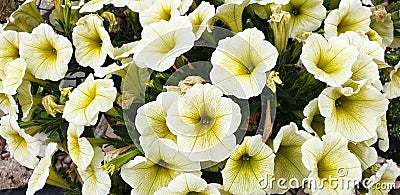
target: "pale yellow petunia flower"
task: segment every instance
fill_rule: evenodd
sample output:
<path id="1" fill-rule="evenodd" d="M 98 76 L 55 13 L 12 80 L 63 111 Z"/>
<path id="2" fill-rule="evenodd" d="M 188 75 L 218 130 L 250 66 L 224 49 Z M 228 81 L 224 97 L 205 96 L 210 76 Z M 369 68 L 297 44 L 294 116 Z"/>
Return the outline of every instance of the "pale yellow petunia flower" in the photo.
<path id="1" fill-rule="evenodd" d="M 84 131 L 84 126 L 80 126 L 70 123 L 67 132 L 67 146 L 69 153 L 70 156 L 72 160 L 77 166 L 78 168 L 82 170 L 86 170 L 86 169 L 90 164 L 94 155 L 94 151 L 89 141 L 84 137 L 80 137 L 81 135 Z"/>
<path id="2" fill-rule="evenodd" d="M 174 195 L 193 194 L 214 195 L 218 195 L 220 194 L 219 190 L 215 187 L 211 185 L 208 185 L 206 181 L 200 177 L 189 173 L 183 173 L 178 176 L 168 184 L 168 187 L 164 187 L 155 192 L 154 195 Z"/>

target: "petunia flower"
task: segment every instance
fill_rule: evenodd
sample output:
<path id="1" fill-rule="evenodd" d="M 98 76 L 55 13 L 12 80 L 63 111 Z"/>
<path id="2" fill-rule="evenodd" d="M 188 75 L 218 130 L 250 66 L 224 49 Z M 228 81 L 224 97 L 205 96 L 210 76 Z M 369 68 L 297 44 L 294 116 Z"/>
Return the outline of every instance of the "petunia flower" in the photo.
<path id="1" fill-rule="evenodd" d="M 77 125 L 87 125 L 85 126 L 94 125 L 97 121 L 99 112 L 105 112 L 113 107 L 113 103 L 116 97 L 117 91 L 113 85 L 113 81 L 110 79 L 102 79 L 94 80 L 93 74 L 90 74 L 83 83 L 73 90 L 68 100 L 65 105 L 63 116 L 66 120 Z"/>
<path id="2" fill-rule="evenodd" d="M 22 117 L 22 121 L 29 121 L 31 116 L 33 113 L 36 107 L 40 102 L 41 104 L 41 98 L 39 97 L 33 97 L 31 90 L 31 84 L 29 81 L 25 81 L 25 79 L 21 84 L 17 90 L 18 96 L 17 94 L 18 99 L 18 103 L 21 107 L 22 113 L 23 113 Z"/>
<path id="3" fill-rule="evenodd" d="M 140 144 L 145 152 L 150 148 L 154 141 L 160 138 L 170 139 L 175 142 L 177 141 L 176 135 L 171 132 L 167 126 L 166 122 L 167 112 L 171 105 L 176 102 L 180 94 L 173 92 L 163 92 L 158 95 L 156 101 L 150 102 L 138 108 L 137 113 L 135 120 L 135 124 L 136 128 L 140 134 L 139 141 L 140 139 Z"/>
<path id="4" fill-rule="evenodd" d="M 353 64 L 356 60 L 358 55 L 358 51 L 355 47 L 350 45 L 340 37 L 335 37 L 327 40 L 321 35 L 314 33 L 308 37 L 302 49 L 302 54 L 299 56 L 307 71 L 314 75 L 315 78 L 326 83 L 331 86 L 339 86 L 345 83 L 350 78 L 352 74 L 351 69 Z"/>
<path id="5" fill-rule="evenodd" d="M 83 17 L 79 19 L 76 25 L 73 29 L 72 37 L 73 43 L 76 49 L 75 54 L 76 60 L 80 65 L 85 67 L 89 66 L 93 68 L 100 66 L 105 62 L 107 55 L 113 53 L 113 47 L 108 33 L 103 25 L 103 19 L 99 16 L 94 14 L 90 14 Z"/>
<path id="6" fill-rule="evenodd" d="M 18 58 L 14 60 L 4 65 L 6 66 L 1 70 L 2 74 L 0 74 L 0 92 L 3 93 L 11 95 L 15 95 L 17 92 L 18 87 L 22 84 L 24 76 L 26 71 L 27 65 L 24 59 L 20 58 Z"/>
<path id="7" fill-rule="evenodd" d="M 211 24 L 215 22 L 216 19 L 218 19 L 225 23 L 230 29 L 231 30 L 236 33 L 243 31 L 242 19 L 242 15 L 244 10 L 249 4 L 250 0 L 239 0 L 237 1 L 229 2 L 229 1 L 217 7 L 216 12 L 216 16 L 215 14 L 214 20 L 210 20 Z"/>
<path id="8" fill-rule="evenodd" d="M 336 133 L 332 133 L 323 136 L 321 140 L 315 137 L 309 139 L 301 146 L 302 154 L 302 161 L 304 166 L 311 172 L 308 178 L 309 183 L 305 184 L 306 191 L 307 193 L 318 194 L 351 194 L 354 190 L 354 186 L 359 183 L 362 177 L 362 172 L 361 165 L 356 156 L 350 152 L 347 148 L 348 143 L 347 139 Z M 338 185 L 340 181 L 344 185 Z"/>
<path id="9" fill-rule="evenodd" d="M 385 83 L 383 91 L 384 91 L 388 99 L 393 99 L 399 97 L 400 97 L 400 62 L 399 62 L 390 73 L 390 78 L 391 80 L 389 82 Z"/>
<path id="10" fill-rule="evenodd" d="M 291 124 L 282 127 L 273 141 L 273 149 L 275 154 L 274 165 L 274 177 L 278 180 L 282 178 L 288 181 L 294 178 L 298 180 L 296 181 L 303 181 L 303 179 L 307 178 L 310 173 L 302 163 L 302 156 L 301 147 L 304 142 L 314 136 L 304 131 L 299 131 L 295 123 L 289 123 Z M 301 187 L 301 183 L 299 182 L 298 186 L 287 183 L 280 186 L 272 185 L 272 189 L 267 191 L 271 194 L 282 194 L 291 188 L 296 188 Z"/>
<path id="11" fill-rule="evenodd" d="M 111 0 L 90 0 L 90 1 L 86 3 L 80 8 L 79 13 L 93 13 L 103 8 L 103 6 L 111 3 Z"/>
<path id="12" fill-rule="evenodd" d="M 274 173 L 274 161 L 275 155 L 272 150 L 262 141 L 261 135 L 257 135 L 250 137 L 245 137 L 243 143 L 237 146 L 234 152 L 230 157 L 227 162 L 225 168 L 221 171 L 223 180 L 223 184 L 224 190 L 228 191 L 233 194 L 244 194 L 265 193 L 259 184 L 262 179 L 266 179 L 266 176 L 272 176 Z"/>
<path id="13" fill-rule="evenodd" d="M 364 142 L 357 143 L 353 142 L 349 142 L 348 147 L 348 148 L 358 159 L 360 161 L 362 170 L 366 170 L 369 167 L 373 165 L 377 162 L 378 158 L 378 156 L 377 152 L 374 147 L 371 147 Z"/>
<path id="14" fill-rule="evenodd" d="M 379 149 L 385 152 L 389 149 L 389 138 L 387 125 L 386 112 L 381 118 L 381 123 L 377 129 L 377 137 L 379 138 L 378 141 L 378 145 Z"/>
<path id="15" fill-rule="evenodd" d="M 289 22 L 290 29 L 289 30 L 289 37 L 292 38 L 296 37 L 300 32 L 305 31 L 313 31 L 317 29 L 321 26 L 322 21 L 326 18 L 326 9 L 322 4 L 324 0 L 305 0 L 307 1 L 299 0 L 292 0 L 283 6 L 282 5 L 282 10 L 289 12 L 291 16 Z"/>
<path id="16" fill-rule="evenodd" d="M 390 13 L 386 13 L 385 7 L 381 5 L 371 8 L 371 10 L 373 13 L 371 17 L 371 22 L 369 26 L 369 27 L 382 37 L 382 41 L 381 45 L 383 49 L 387 47 L 393 42 L 394 38 L 394 28 L 391 14 Z M 375 11 L 376 12 L 383 12 L 382 16 L 382 20 L 374 16 Z"/>
<path id="17" fill-rule="evenodd" d="M 4 30 L 13 30 L 19 32 L 26 32 L 30 33 L 36 27 L 41 23 L 44 23 L 45 21 L 40 14 L 38 9 L 37 8 L 36 4 L 36 0 L 27 0 L 15 11 L 12 13 L 7 23 L 4 28 Z"/>
<path id="18" fill-rule="evenodd" d="M 143 11 L 139 13 L 139 17 L 140 23 L 143 27 L 148 26 L 153 23 L 156 23 L 162 20 L 167 21 L 171 20 L 171 19 L 180 15 L 180 13 L 178 9 L 181 5 L 181 0 L 169 0 L 167 1 L 159 0 L 155 2 L 154 3 L 150 8 Z"/>
<path id="19" fill-rule="evenodd" d="M 126 4 L 129 9 L 135 12 L 139 13 L 145 10 L 150 8 L 154 3 L 157 0 L 126 0 Z M 114 0 L 111 2 L 115 5 L 116 4 L 115 2 L 119 0 Z M 122 1 L 124 0 L 120 0 L 118 1 Z"/>
<path id="20" fill-rule="evenodd" d="M 121 99 L 119 103 L 123 109 L 129 109 L 129 108 L 132 104 L 133 103 L 138 103 L 143 104 L 145 103 L 145 99 L 146 83 L 149 81 L 151 72 L 150 69 L 144 68 L 140 68 L 135 64 L 133 64 L 127 67 L 127 69 L 126 74 L 123 80 L 123 84 L 121 90 L 122 94 L 119 99 Z"/>
<path id="21" fill-rule="evenodd" d="M 48 79 L 54 81 L 58 81 L 64 77 L 68 69 L 68 64 L 72 56 L 73 51 L 72 46 L 69 40 L 65 37 L 61 35 L 56 34 L 51 26 L 47 24 L 41 24 L 34 29 L 30 35 L 21 37 L 20 53 L 21 57 L 26 60 L 28 70 L 37 78 L 42 79 Z"/>
<path id="22" fill-rule="evenodd" d="M 153 194 L 158 195 L 172 195 L 189 194 L 193 193 L 197 194 L 212 195 L 218 195 L 220 194 L 219 190 L 215 187 L 211 185 L 208 185 L 206 181 L 200 177 L 189 173 L 183 173 L 178 176 L 174 179 L 168 184 L 168 187 L 164 187 L 160 189 Z"/>
<path id="23" fill-rule="evenodd" d="M 305 130 L 310 133 L 315 133 L 317 137 L 322 137 L 325 133 L 325 126 L 324 122 L 325 118 L 320 113 L 318 106 L 318 98 L 316 98 L 312 100 L 304 107 L 303 113 L 305 117 L 302 121 L 302 125 Z"/>
<path id="24" fill-rule="evenodd" d="M 264 34 L 255 28 L 251 28 L 239 33 L 232 37 L 229 37 L 219 41 L 218 45 L 211 58 L 211 62 L 213 67 L 210 73 L 210 78 L 213 84 L 219 87 L 227 95 L 233 95 L 239 98 L 247 99 L 251 97 L 259 95 L 266 84 L 267 77 L 265 73 L 273 68 L 277 62 L 278 53 L 275 47 L 269 42 L 264 39 Z"/>
<path id="25" fill-rule="evenodd" d="M 192 30 L 192 26 L 188 17 L 179 16 L 174 18 L 169 21 L 165 21 L 163 20 L 145 27 L 144 28 L 141 34 L 142 38 L 134 50 L 134 60 L 139 67 L 144 68 L 150 68 L 157 71 L 165 71 L 173 65 L 177 57 L 189 50 L 194 46 L 195 36 Z"/>
<path id="26" fill-rule="evenodd" d="M 366 34 L 369 30 L 371 12 L 368 7 L 362 6 L 361 1 L 357 0 L 340 0 L 339 8 L 331 11 L 326 18 L 324 24 L 325 22 L 324 29 L 325 33 L 325 37 L 329 39 L 347 31 L 359 31 Z"/>
<path id="27" fill-rule="evenodd" d="M 13 158 L 22 165 L 31 169 L 33 169 L 37 164 L 39 160 L 36 156 L 39 154 L 40 146 L 41 145 L 40 141 L 33 137 L 29 135 L 22 129 L 18 126 L 17 119 L 9 114 L 5 116 L 1 117 L 0 136 L 4 138 L 7 142 L 10 153 Z"/>
<path id="28" fill-rule="evenodd" d="M 78 167 L 78 172 L 81 177 L 83 182 L 82 189 L 82 194 L 84 195 L 88 195 L 97 194 L 95 195 L 109 194 L 111 186 L 111 181 L 110 177 L 106 171 L 102 169 L 101 164 L 104 159 L 104 153 L 101 149 L 100 147 L 95 147 L 94 150 L 94 155 L 92 160 L 90 164 L 87 168 L 86 170 L 83 170 Z"/>
<path id="29" fill-rule="evenodd" d="M 367 187 L 368 191 L 367 195 L 375 195 L 388 194 L 391 189 L 390 186 L 394 187 L 396 179 L 400 176 L 400 169 L 397 165 L 397 163 L 392 160 L 387 160 L 387 162 L 380 167 L 380 168 L 376 173 L 375 175 L 371 176 L 368 180 Z"/>
<path id="30" fill-rule="evenodd" d="M 151 194 L 163 187 L 167 187 L 170 182 L 179 175 L 183 173 L 190 173 L 199 176 L 201 175 L 199 162 L 195 162 L 191 161 L 185 156 L 182 153 L 178 152 L 178 148 L 172 140 L 166 139 L 159 141 L 164 145 L 153 144 L 146 154 L 147 158 L 142 156 L 137 156 L 132 160 L 125 164 L 121 168 L 121 178 L 133 188 L 131 194 Z"/>
<path id="31" fill-rule="evenodd" d="M 5 115 L 9 114 L 10 115 L 17 118 L 17 113 L 19 112 L 17 103 L 11 95 L 3 94 L 1 92 L 0 97 L 0 109 Z"/>
<path id="32" fill-rule="evenodd" d="M 78 168 L 82 170 L 86 170 L 86 169 L 90 164 L 94 155 L 94 151 L 93 148 L 89 142 L 85 137 L 80 137 L 81 135 L 84 131 L 84 126 L 80 126 L 70 123 L 68 127 L 67 134 L 67 146 L 69 153 L 70 156 L 72 160 L 77 166 Z"/>
<path id="33" fill-rule="evenodd" d="M 0 33 L 0 66 L 5 66 L 10 62 L 20 57 L 19 52 L 20 36 L 25 36 L 28 34 L 26 33 L 21 33 L 14 31 L 9 30 Z M 1 73 L 2 75 L 5 73 Z"/>
<path id="34" fill-rule="evenodd" d="M 195 38 L 196 40 L 200 38 L 202 34 L 206 29 L 209 21 L 215 14 L 215 10 L 214 6 L 207 2 L 201 2 L 201 4 L 191 13 L 188 16 L 193 27 L 193 31 L 195 34 Z"/>
<path id="35" fill-rule="evenodd" d="M 45 152 L 45 156 L 40 160 L 38 164 L 33 171 L 33 172 L 28 182 L 28 187 L 26 191 L 27 195 L 31 195 L 35 194 L 35 192 L 43 188 L 46 183 L 47 178 L 48 178 L 52 163 L 52 157 L 54 153 L 58 150 L 57 147 L 57 143 L 49 143 L 46 148 Z"/>
<path id="36" fill-rule="evenodd" d="M 329 87 L 323 90 L 318 99 L 318 105 L 321 115 L 325 117 L 325 132 L 328 134 L 332 132 L 338 132 L 351 141 L 360 142 L 367 140 L 376 136 L 377 134 L 376 130 L 381 120 L 380 116 L 384 115 L 388 107 L 389 102 L 381 92 L 365 80 L 360 82 L 353 82 L 349 83 L 344 87 Z"/>
<path id="37" fill-rule="evenodd" d="M 196 161 L 210 161 L 220 162 L 224 160 L 233 152 L 236 142 L 234 133 L 238 129 L 241 119 L 240 107 L 230 99 L 222 96 L 222 92 L 215 86 L 208 84 L 196 84 L 190 89 L 171 106 L 167 113 L 167 125 L 172 133 L 177 135 L 177 145 L 182 152 L 189 156 L 189 159 Z"/>

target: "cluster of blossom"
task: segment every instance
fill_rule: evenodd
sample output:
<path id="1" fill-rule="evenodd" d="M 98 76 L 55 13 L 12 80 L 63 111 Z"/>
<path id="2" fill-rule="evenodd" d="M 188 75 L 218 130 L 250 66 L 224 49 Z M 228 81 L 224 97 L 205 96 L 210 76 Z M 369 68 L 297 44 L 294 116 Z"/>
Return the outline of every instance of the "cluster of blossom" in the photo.
<path id="1" fill-rule="evenodd" d="M 98 122 L 99 114 L 113 109 L 115 103 L 125 109 L 129 108 L 133 101 L 140 99 L 139 95 L 124 97 L 117 92 L 125 90 L 114 83 L 111 75 L 121 76 L 123 82 L 129 80 L 127 72 L 132 71 L 141 77 L 148 77 L 151 71 L 163 72 L 173 67 L 177 58 L 192 49 L 202 34 L 213 30 L 212 26 L 216 20 L 220 20 L 234 32 L 234 36 L 221 39 L 211 57 L 210 84 L 197 77 L 193 85 L 160 93 L 155 101 L 146 103 L 138 109 L 134 124 L 140 134 L 139 141 L 145 155 L 138 156 L 121 166 L 121 178 L 132 187 L 132 194 L 185 194 L 191 192 L 199 192 L 207 194 L 224 194 L 285 193 L 288 189 L 275 186 L 264 188 L 258 184 L 266 175 L 276 178 L 303 180 L 307 178 L 316 181 L 320 189 L 298 185 L 311 194 L 352 194 L 355 188 L 337 188 L 323 182 L 327 178 L 337 178 L 361 181 L 363 171 L 376 163 L 378 153 L 371 145 L 377 142 L 381 150 L 388 151 L 389 143 L 385 114 L 388 108 L 389 100 L 400 96 L 400 62 L 390 73 L 391 82 L 382 85 L 379 79 L 379 69 L 390 68 L 385 62 L 384 56 L 385 48 L 393 42 L 393 23 L 389 14 L 381 7 L 366 7 L 371 2 L 356 0 L 341 0 L 337 9 L 327 12 L 322 0 L 229 0 L 217 7 L 205 1 L 197 6 L 192 0 L 94 0 L 76 5 L 67 0 L 64 5 L 58 0 L 54 0 L 56 8 L 50 16 L 50 24 L 45 23 L 35 6 L 35 0 L 28 0 L 11 16 L 0 32 L 0 108 L 7 115 L 1 118 L 0 135 L 6 139 L 12 156 L 21 164 L 35 170 L 29 181 L 27 193 L 33 194 L 47 183 L 60 180 L 52 167 L 52 156 L 59 150 L 67 151 L 74 163 L 83 182 L 82 194 L 106 194 L 110 192 L 111 184 L 110 174 L 102 167 L 104 152 L 82 135 L 86 126 L 93 126 Z M 306 71 L 327 85 L 320 95 L 309 103 L 304 109 L 303 130 L 299 130 L 295 123 L 283 126 L 274 139 L 266 144 L 260 135 L 248 136 L 238 145 L 235 133 L 239 128 L 242 116 L 241 107 L 229 97 L 244 99 L 259 96 L 268 83 L 268 72 L 274 69 L 279 55 L 287 46 L 288 39 L 296 40 L 303 44 L 300 59 Z M 140 24 L 143 28 L 140 40 L 114 48 L 109 32 L 113 30 L 112 16 L 96 14 L 107 4 L 117 7 L 125 7 L 138 13 Z M 18 121 L 29 121 L 36 107 L 41 104 L 52 117 L 59 113 L 69 124 L 67 132 L 67 143 L 44 142 L 32 137 L 37 133 L 34 128 L 25 130 L 19 126 Z M 93 69 L 94 73 L 73 89 L 61 89 L 61 95 L 66 98 L 57 105 L 52 96 L 38 97 L 32 95 L 32 83 L 45 87 L 51 82 L 58 82 L 66 76 L 72 56 L 79 65 Z M 274 44 L 266 40 L 263 32 L 256 28 L 243 29 L 242 12 L 249 7 L 261 18 L 268 20 L 274 34 Z M 393 183 L 400 174 L 400 170 L 393 161 L 388 161 L 370 180 L 369 193 L 374 194 L 374 186 L 383 183 Z M 201 176 L 201 169 L 209 168 L 210 163 L 222 169 L 222 185 L 214 183 L 208 184 Z M 58 33 L 67 30 L 59 21 L 64 21 L 67 15 L 73 25 L 71 37 L 66 37 Z M 38 158 L 41 145 L 47 145 L 44 157 Z M 108 18 L 110 29 L 104 28 L 104 18 Z M 113 64 L 104 66 L 107 58 L 114 60 Z M 324 34 L 312 33 L 322 27 Z M 379 189 L 384 194 L 390 189 Z M 65 10 L 70 10 L 72 15 L 65 14 Z M 345 170 L 345 175 L 337 170 Z"/>

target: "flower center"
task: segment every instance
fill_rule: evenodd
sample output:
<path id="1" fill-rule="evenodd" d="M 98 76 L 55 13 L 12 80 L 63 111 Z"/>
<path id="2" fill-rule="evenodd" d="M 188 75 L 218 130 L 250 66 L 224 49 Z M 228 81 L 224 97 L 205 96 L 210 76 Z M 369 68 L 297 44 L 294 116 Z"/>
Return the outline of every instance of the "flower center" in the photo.
<path id="1" fill-rule="evenodd" d="M 242 155 L 241 159 L 244 161 L 250 161 L 250 157 L 251 158 L 248 154 L 243 154 L 245 155 Z"/>
<path id="2" fill-rule="evenodd" d="M 211 124 L 213 119 L 210 117 L 206 115 L 204 116 L 202 116 L 200 121 L 202 125 L 207 125 Z"/>
<path id="3" fill-rule="evenodd" d="M 293 15 L 298 15 L 299 14 L 299 10 L 297 9 L 293 9 L 292 12 Z"/>
<path id="4" fill-rule="evenodd" d="M 186 194 L 186 195 L 190 195 L 201 194 L 198 192 L 191 191 Z"/>
<path id="5" fill-rule="evenodd" d="M 342 103 L 338 98 L 335 102 L 336 107 L 337 106 L 340 106 Z"/>
<path id="6" fill-rule="evenodd" d="M 167 167 L 168 163 L 167 163 L 163 160 L 162 159 L 158 161 L 157 164 L 162 167 Z"/>

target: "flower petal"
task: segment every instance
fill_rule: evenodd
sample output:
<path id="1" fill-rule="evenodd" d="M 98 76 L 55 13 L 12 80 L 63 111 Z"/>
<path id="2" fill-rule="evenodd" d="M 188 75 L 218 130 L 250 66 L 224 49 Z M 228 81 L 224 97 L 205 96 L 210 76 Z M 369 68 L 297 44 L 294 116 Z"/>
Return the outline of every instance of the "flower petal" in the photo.
<path id="1" fill-rule="evenodd" d="M 78 168 L 82 170 L 86 170 L 86 169 L 90 164 L 94 155 L 94 151 L 91 145 L 88 140 L 84 137 L 80 137 L 84 130 L 84 126 L 79 126 L 72 124 L 70 124 L 67 131 L 67 144 L 69 153 L 72 160 L 77 166 Z"/>

